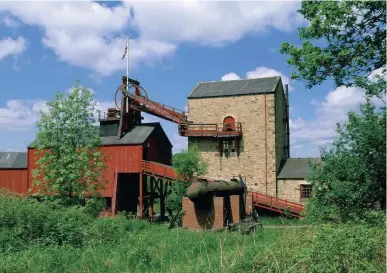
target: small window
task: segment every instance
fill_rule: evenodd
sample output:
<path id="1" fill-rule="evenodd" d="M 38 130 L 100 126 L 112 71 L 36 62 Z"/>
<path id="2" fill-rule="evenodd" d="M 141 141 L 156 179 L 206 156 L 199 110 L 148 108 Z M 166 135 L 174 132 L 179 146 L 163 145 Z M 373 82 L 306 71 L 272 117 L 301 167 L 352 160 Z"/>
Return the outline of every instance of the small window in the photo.
<path id="1" fill-rule="evenodd" d="M 226 131 L 234 131 L 235 129 L 235 119 L 233 117 L 229 116 L 225 118 L 224 117 L 223 126 L 223 130 Z"/>
<path id="2" fill-rule="evenodd" d="M 312 185 L 308 184 L 301 184 L 300 187 L 300 198 L 301 200 L 310 198 L 312 195 Z"/>

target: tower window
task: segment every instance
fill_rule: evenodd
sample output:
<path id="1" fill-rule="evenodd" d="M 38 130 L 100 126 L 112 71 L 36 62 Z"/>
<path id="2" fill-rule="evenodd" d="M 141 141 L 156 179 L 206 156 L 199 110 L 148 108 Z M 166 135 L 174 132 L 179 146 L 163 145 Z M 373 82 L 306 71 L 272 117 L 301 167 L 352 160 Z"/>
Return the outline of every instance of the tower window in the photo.
<path id="1" fill-rule="evenodd" d="M 233 140 L 223 140 L 223 155 L 226 157 L 232 157 L 236 156 L 236 152 L 235 141 Z"/>
<path id="2" fill-rule="evenodd" d="M 229 116 L 225 118 L 223 122 L 223 130 L 228 131 L 234 131 L 235 129 L 235 119 L 233 117 Z"/>

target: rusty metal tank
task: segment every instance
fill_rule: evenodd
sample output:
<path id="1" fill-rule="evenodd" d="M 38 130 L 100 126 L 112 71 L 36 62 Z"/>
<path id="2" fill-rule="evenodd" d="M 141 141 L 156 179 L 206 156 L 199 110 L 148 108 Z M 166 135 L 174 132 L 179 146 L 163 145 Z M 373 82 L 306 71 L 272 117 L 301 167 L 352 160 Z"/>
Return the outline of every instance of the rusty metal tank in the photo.
<path id="1" fill-rule="evenodd" d="M 246 186 L 242 178 L 240 176 L 239 178 L 235 178 L 228 180 L 212 180 L 202 179 L 196 178 L 192 183 L 187 190 L 187 196 L 190 200 L 194 202 L 204 197 L 213 196 L 222 196 L 239 195 L 244 194 L 246 190 Z"/>

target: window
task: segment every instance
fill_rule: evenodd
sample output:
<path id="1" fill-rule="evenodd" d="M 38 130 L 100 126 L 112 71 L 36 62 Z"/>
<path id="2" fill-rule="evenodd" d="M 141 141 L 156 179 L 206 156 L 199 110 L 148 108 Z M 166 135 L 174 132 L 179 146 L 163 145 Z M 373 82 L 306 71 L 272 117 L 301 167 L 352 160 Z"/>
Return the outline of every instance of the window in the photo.
<path id="1" fill-rule="evenodd" d="M 223 140 L 223 155 L 226 157 L 232 157 L 236 156 L 236 152 L 235 141 L 233 140 Z"/>
<path id="2" fill-rule="evenodd" d="M 312 196 L 312 185 L 308 184 L 301 184 L 300 187 L 300 198 L 301 200 L 309 198 Z"/>
<path id="3" fill-rule="evenodd" d="M 225 118 L 223 122 L 223 130 L 228 131 L 234 131 L 235 129 L 235 119 L 233 117 L 229 116 Z"/>

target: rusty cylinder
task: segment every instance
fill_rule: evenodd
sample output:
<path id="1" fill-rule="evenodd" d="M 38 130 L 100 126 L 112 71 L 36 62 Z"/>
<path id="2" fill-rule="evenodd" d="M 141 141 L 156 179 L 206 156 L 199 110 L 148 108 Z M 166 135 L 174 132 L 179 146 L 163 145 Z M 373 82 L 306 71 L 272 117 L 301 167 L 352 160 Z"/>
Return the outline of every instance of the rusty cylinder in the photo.
<path id="1" fill-rule="evenodd" d="M 245 186 L 243 182 L 244 181 L 232 180 L 227 181 L 221 180 L 211 182 L 199 181 L 195 181 L 191 184 L 187 190 L 187 196 L 190 200 L 194 202 L 199 199 L 206 196 L 221 196 L 238 195 L 243 194 L 245 190 Z"/>

